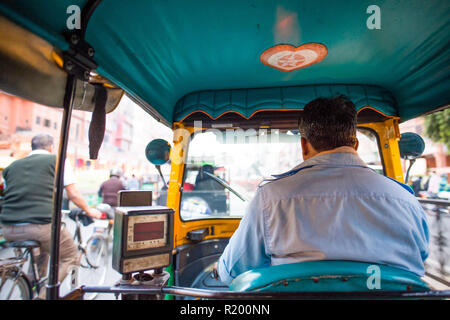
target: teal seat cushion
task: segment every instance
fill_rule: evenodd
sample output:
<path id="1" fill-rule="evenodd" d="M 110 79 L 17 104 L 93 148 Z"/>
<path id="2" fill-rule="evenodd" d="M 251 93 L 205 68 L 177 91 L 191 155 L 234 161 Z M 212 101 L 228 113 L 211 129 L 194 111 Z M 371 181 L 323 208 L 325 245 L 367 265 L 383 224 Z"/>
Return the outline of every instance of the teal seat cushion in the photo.
<path id="1" fill-rule="evenodd" d="M 265 268 L 254 269 L 244 273 L 235 278 L 231 284 L 230 290 L 235 291 L 282 292 L 320 292 L 369 291 L 373 290 L 394 291 L 425 291 L 429 290 L 427 284 L 416 274 L 395 267 L 379 264 L 349 261 L 340 261 L 322 260 L 272 266 Z"/>

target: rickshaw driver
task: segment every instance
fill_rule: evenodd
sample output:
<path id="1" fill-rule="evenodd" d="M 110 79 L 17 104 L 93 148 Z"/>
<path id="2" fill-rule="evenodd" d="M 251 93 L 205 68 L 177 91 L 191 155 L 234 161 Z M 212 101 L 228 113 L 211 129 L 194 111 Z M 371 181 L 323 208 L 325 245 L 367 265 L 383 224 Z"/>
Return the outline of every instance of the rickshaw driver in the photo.
<path id="1" fill-rule="evenodd" d="M 411 271 L 420 276 L 424 276 L 424 261 L 428 255 L 429 234 L 425 214 L 420 204 L 406 186 L 377 173 L 368 167 L 357 155 L 358 142 L 356 136 L 356 112 L 354 104 L 344 96 L 332 98 L 319 98 L 306 105 L 299 121 L 301 144 L 304 162 L 295 168 L 260 186 L 248 206 L 239 226 L 231 238 L 217 264 L 218 275 L 223 283 L 229 285 L 236 276 L 251 269 L 312 260 L 347 260 L 385 264 Z"/>

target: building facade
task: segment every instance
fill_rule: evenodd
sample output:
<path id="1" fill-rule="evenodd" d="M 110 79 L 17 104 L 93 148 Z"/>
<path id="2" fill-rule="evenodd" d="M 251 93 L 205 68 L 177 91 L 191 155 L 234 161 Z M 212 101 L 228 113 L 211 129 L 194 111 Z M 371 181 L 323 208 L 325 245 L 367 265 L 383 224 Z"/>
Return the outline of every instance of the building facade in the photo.
<path id="1" fill-rule="evenodd" d="M 164 137 L 170 141 L 171 130 L 158 123 L 130 100 L 124 97 L 115 110 L 106 116 L 106 125 L 105 134 L 98 160 L 89 160 L 89 129 L 92 113 L 78 110 L 74 110 L 72 114 L 67 151 L 67 157 L 76 170 L 99 169 L 108 169 L 114 167 L 120 167 L 125 172 L 133 171 L 137 174 L 144 172 L 153 171 L 144 154 L 146 144 L 154 137 Z M 55 147 L 57 151 L 61 127 L 62 110 L 41 105 L 13 96 L 0 92 L 0 156 L 11 156 L 17 159 L 26 156 L 31 150 L 31 138 L 38 133 L 47 133 L 55 137 Z"/>

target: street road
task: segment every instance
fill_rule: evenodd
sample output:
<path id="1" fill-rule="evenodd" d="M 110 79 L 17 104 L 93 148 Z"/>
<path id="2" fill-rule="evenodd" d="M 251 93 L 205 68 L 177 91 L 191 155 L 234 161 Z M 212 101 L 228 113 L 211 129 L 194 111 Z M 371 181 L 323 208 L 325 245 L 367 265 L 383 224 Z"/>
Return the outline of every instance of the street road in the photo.
<path id="1" fill-rule="evenodd" d="M 113 247 L 112 240 L 109 244 L 109 256 L 108 269 L 104 286 L 111 286 L 117 283 L 120 279 L 121 275 L 112 268 L 112 245 Z M 93 234 L 94 230 L 93 224 L 85 227 L 83 226 L 81 231 L 82 233 L 82 239 L 86 242 L 89 236 Z M 64 217 L 62 221 L 66 223 L 66 226 L 73 235 L 75 228 L 75 222 L 68 217 Z M 96 300 L 115 300 L 115 296 L 113 294 L 109 294 L 99 293 L 95 299 Z M 66 292 L 60 292 L 61 297 Z M 79 285 L 83 285 L 81 278 Z"/>

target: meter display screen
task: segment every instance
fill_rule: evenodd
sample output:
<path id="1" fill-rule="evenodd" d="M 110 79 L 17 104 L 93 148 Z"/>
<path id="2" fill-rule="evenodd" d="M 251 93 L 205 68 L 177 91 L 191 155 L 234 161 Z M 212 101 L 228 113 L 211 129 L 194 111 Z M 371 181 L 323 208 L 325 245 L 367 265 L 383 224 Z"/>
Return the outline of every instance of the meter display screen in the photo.
<path id="1" fill-rule="evenodd" d="M 120 206 L 115 209 L 114 224 L 114 235 L 112 261 L 112 265 L 113 269 L 123 274 L 128 274 L 158 268 L 162 268 L 170 265 L 173 261 L 172 250 L 173 250 L 174 210 L 164 206 L 138 205 L 129 205 L 134 203 L 136 197 L 132 197 L 133 201 L 124 201 L 128 206 Z M 134 192 L 138 193 L 142 191 L 128 191 L 127 196 Z"/>
<path id="2" fill-rule="evenodd" d="M 159 221 L 159 222 L 137 223 L 134 226 L 134 234 L 133 239 L 135 242 L 138 241 L 145 241 L 150 240 L 159 239 L 164 237 L 164 221 Z"/>
<path id="3" fill-rule="evenodd" d="M 167 244 L 167 228 L 168 218 L 167 214 L 156 214 L 152 215 L 130 216 L 128 220 L 127 245 L 126 247 L 129 251 L 163 247 Z"/>

